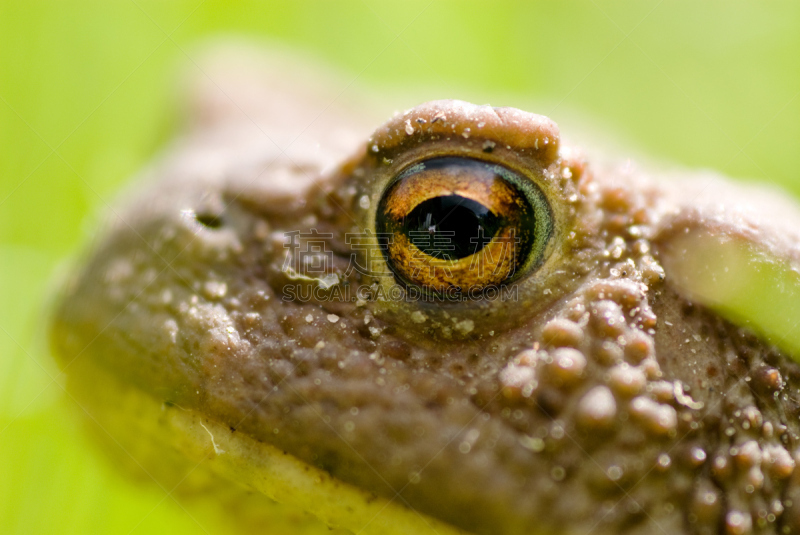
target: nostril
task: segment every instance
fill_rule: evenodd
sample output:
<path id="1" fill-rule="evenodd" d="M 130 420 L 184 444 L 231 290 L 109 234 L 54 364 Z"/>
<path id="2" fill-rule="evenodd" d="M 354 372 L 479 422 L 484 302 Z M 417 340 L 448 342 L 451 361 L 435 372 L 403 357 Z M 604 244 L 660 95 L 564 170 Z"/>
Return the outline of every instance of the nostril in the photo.
<path id="1" fill-rule="evenodd" d="M 224 222 L 222 216 L 217 214 L 205 212 L 198 212 L 195 216 L 196 220 L 202 225 L 208 228 L 217 229 L 223 226 Z"/>

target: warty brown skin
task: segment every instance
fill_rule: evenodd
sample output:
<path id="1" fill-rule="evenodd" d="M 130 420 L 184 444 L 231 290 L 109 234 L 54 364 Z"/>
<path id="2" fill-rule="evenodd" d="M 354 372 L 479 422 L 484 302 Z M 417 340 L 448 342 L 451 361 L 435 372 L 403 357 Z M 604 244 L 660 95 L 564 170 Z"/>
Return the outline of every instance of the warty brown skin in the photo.
<path id="1" fill-rule="evenodd" d="M 673 238 L 689 227 L 717 234 L 744 232 L 740 219 L 707 224 L 702 197 L 686 194 L 685 185 L 658 183 L 626 168 L 596 165 L 560 142 L 558 127 L 547 118 L 513 109 L 437 100 L 397 115 L 360 144 L 331 133 L 336 120 L 319 128 L 322 148 L 284 152 L 253 140 L 281 129 L 275 110 L 256 115 L 260 132 L 242 127 L 246 121 L 211 115 L 150 171 L 150 186 L 133 196 L 68 284 L 54 319 L 53 341 L 66 372 L 79 373 L 84 362 L 102 368 L 161 401 L 193 409 L 250 436 L 276 446 L 346 482 L 390 498 L 397 494 L 411 507 L 474 533 L 793 533 L 800 530 L 800 479 L 794 470 L 797 453 L 800 367 L 776 348 L 688 299 L 671 281 L 669 269 Z M 554 228 L 542 264 L 513 280 L 508 299 L 432 303 L 369 299 L 339 300 L 333 292 L 365 286 L 389 294 L 401 285 L 388 272 L 366 275 L 349 269 L 353 252 L 347 234 L 373 230 L 377 203 L 391 178 L 415 161 L 445 154 L 499 163 L 536 182 L 553 210 Z M 315 229 L 330 252 L 324 273 L 304 279 L 286 268 L 294 265 L 285 233 Z"/>

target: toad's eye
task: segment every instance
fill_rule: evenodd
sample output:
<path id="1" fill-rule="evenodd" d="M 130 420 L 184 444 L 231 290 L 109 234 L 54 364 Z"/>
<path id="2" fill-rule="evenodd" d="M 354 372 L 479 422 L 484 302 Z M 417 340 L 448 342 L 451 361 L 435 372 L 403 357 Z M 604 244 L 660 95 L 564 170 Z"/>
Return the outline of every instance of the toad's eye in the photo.
<path id="1" fill-rule="evenodd" d="M 377 210 L 376 228 L 382 237 L 382 248 L 390 268 L 401 282 L 435 292 L 473 292 L 510 282 L 516 276 L 541 263 L 553 227 L 550 208 L 542 192 L 534 183 L 503 166 L 477 160 L 453 157 L 441 157 L 419 163 L 408 168 L 397 176 L 384 193 Z"/>

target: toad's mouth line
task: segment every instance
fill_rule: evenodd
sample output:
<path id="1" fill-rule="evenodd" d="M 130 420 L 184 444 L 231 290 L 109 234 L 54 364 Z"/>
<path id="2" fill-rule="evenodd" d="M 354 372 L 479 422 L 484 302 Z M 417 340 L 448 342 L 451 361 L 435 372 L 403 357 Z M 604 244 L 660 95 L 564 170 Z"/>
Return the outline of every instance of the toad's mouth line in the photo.
<path id="1" fill-rule="evenodd" d="M 269 517 L 270 532 L 297 535 L 333 534 L 337 528 L 362 535 L 470 535 L 465 532 L 434 518 L 344 482 L 290 454 L 192 410 L 160 401 L 142 390 L 122 381 L 112 374 L 84 360 L 79 373 L 70 375 L 69 390 L 102 431 L 142 469 L 158 482 L 163 463 L 174 461 L 173 456 L 184 459 L 175 481 L 161 486 L 170 494 L 198 467 L 216 480 L 214 486 L 224 487 L 226 491 L 234 484 L 261 493 L 265 498 L 257 503 Z"/>

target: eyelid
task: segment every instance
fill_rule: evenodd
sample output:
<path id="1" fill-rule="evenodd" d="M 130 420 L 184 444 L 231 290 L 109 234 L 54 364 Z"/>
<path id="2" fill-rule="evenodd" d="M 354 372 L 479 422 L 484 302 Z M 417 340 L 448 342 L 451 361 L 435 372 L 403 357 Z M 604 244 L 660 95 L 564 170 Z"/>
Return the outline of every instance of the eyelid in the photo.
<path id="1" fill-rule="evenodd" d="M 558 159 L 560 135 L 557 125 L 547 117 L 511 108 L 494 108 L 490 106 L 479 106 L 456 100 L 441 100 L 426 103 L 395 117 L 375 132 L 368 143 L 368 155 L 381 161 L 390 161 L 413 146 L 432 141 L 450 141 L 488 152 L 493 151 L 495 147 L 506 148 L 534 161 L 542 168 L 546 168 Z"/>

